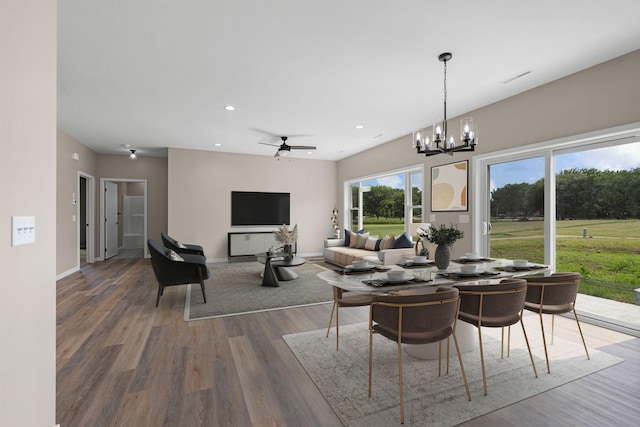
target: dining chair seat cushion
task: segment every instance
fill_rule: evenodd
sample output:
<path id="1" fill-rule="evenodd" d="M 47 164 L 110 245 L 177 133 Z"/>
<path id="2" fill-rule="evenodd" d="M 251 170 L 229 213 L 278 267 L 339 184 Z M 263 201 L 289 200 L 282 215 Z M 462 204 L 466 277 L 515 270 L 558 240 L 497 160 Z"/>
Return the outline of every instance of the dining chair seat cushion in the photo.
<path id="1" fill-rule="evenodd" d="M 519 322 L 520 318 L 519 312 L 508 316 L 485 316 L 483 312 L 483 316 L 481 326 L 488 327 L 498 327 L 509 326 Z M 458 317 L 459 320 L 478 326 L 478 315 L 467 313 L 460 311 Z"/>
<path id="2" fill-rule="evenodd" d="M 547 314 L 563 314 L 572 311 L 572 307 L 573 307 L 571 303 L 559 305 L 543 305 L 542 312 L 540 309 L 540 304 L 529 302 L 525 302 L 525 309 L 537 313 L 541 312 Z"/>
<path id="3" fill-rule="evenodd" d="M 364 294 L 350 293 L 344 293 L 338 302 L 341 307 L 350 307 L 365 306 L 370 304 L 373 299 L 371 295 Z"/>
<path id="4" fill-rule="evenodd" d="M 448 337 L 452 334 L 452 328 L 450 327 L 449 327 L 435 331 L 425 332 L 402 332 L 402 342 L 408 344 L 425 344 L 438 342 Z M 394 341 L 398 341 L 398 332 L 396 329 L 390 328 L 377 324 L 372 327 L 374 331 L 387 338 Z"/>

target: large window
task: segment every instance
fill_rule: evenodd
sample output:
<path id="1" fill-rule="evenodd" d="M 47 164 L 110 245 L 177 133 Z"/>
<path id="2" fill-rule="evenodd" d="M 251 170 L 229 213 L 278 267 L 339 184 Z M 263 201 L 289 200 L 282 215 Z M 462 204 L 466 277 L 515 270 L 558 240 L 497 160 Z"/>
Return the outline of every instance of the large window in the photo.
<path id="1" fill-rule="evenodd" d="M 351 230 L 366 229 L 372 236 L 397 235 L 409 230 L 409 224 L 413 222 L 422 222 L 423 208 L 423 169 L 422 166 L 409 169 L 391 172 L 359 179 L 345 183 L 345 194 L 347 195 L 348 215 L 344 222 L 350 225 Z"/>
<path id="2" fill-rule="evenodd" d="M 636 125 L 474 157 L 474 249 L 495 257 L 523 258 L 552 265 L 556 271 L 580 271 L 582 278 L 579 292 L 627 302 L 633 302 L 633 289 L 640 287 L 640 175 L 640 128 Z"/>

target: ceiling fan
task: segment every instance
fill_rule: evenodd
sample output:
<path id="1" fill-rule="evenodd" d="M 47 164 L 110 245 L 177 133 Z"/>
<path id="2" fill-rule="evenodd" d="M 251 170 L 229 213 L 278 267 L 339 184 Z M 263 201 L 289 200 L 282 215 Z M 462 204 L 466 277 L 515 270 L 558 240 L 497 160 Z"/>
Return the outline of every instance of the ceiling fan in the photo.
<path id="1" fill-rule="evenodd" d="M 287 136 L 281 136 L 282 144 L 263 143 L 261 142 L 260 144 L 273 146 L 278 147 L 278 151 L 276 152 L 275 157 L 284 156 L 288 155 L 292 149 L 311 150 L 315 150 L 316 146 L 289 145 L 286 142 L 288 138 Z"/>

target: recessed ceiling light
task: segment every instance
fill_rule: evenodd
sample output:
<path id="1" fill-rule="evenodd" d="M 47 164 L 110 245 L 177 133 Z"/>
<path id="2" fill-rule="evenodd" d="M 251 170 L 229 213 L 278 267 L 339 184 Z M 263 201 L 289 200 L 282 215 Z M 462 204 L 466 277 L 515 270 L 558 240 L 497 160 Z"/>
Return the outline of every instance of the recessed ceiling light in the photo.
<path id="1" fill-rule="evenodd" d="M 227 105 L 223 107 L 225 108 L 224 109 L 228 111 L 234 111 L 236 108 L 232 105 Z"/>
<path id="2" fill-rule="evenodd" d="M 360 124 L 359 124 L 354 127 L 357 129 L 363 129 L 364 127 L 364 125 Z"/>
<path id="3" fill-rule="evenodd" d="M 220 143 L 215 143 L 214 146 L 219 147 L 223 145 Z"/>

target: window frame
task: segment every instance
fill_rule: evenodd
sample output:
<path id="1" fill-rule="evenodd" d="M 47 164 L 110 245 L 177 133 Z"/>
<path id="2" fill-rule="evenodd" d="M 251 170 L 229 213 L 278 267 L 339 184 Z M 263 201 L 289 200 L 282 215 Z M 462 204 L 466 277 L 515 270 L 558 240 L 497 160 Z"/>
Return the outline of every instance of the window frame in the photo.
<path id="1" fill-rule="evenodd" d="M 425 164 L 418 164 L 403 168 L 386 171 L 364 176 L 357 177 L 343 181 L 343 193 L 344 197 L 343 204 L 344 205 L 342 223 L 352 225 L 352 215 L 357 211 L 358 224 L 356 229 L 360 230 L 363 226 L 363 193 L 362 188 L 365 181 L 403 174 L 404 176 L 404 191 L 405 195 L 404 206 L 404 228 L 406 233 L 410 233 L 410 225 L 413 219 L 413 211 L 417 208 L 421 208 L 421 222 L 424 222 L 425 208 L 424 210 L 425 190 Z M 414 174 L 420 174 L 422 178 L 421 186 L 422 188 L 422 199 L 419 204 L 414 204 L 412 192 Z M 358 185 L 358 206 L 354 209 L 352 201 L 352 186 Z"/>

